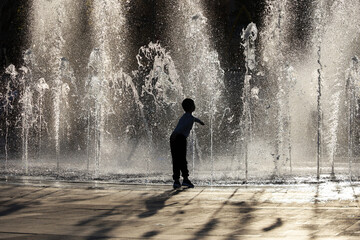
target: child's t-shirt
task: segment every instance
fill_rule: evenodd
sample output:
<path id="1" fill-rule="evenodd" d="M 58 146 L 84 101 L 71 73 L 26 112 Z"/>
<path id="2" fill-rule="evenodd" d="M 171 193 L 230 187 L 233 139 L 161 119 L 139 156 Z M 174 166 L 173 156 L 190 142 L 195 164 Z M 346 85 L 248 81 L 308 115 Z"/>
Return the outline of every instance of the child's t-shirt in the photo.
<path id="1" fill-rule="evenodd" d="M 186 137 L 188 137 L 195 121 L 199 123 L 201 122 L 198 118 L 194 117 L 191 113 L 185 113 L 179 120 L 178 124 L 177 125 L 172 134 L 180 134 Z"/>

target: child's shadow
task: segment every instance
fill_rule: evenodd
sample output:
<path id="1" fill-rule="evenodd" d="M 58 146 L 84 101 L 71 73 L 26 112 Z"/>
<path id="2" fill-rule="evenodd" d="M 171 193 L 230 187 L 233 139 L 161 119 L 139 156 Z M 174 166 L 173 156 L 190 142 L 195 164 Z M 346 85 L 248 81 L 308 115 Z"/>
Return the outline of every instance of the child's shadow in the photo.
<path id="1" fill-rule="evenodd" d="M 150 197 L 146 201 L 145 199 L 145 204 L 147 211 L 144 212 L 139 214 L 138 217 L 141 218 L 145 218 L 150 217 L 154 215 L 160 210 L 167 206 L 171 206 L 177 203 L 168 204 L 170 205 L 165 205 L 165 202 L 173 196 L 177 195 L 178 194 L 182 191 L 184 191 L 187 189 L 181 189 L 183 190 L 178 189 L 180 190 L 169 190 L 159 195 Z"/>

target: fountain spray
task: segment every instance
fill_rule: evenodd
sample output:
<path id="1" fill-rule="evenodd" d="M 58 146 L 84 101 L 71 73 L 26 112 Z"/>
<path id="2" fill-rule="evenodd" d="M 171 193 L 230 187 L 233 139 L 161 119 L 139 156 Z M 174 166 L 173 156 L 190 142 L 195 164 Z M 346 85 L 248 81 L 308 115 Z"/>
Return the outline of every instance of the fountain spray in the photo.
<path id="1" fill-rule="evenodd" d="M 90 120 L 93 119 L 94 141 L 94 152 L 95 156 L 94 160 L 95 166 L 95 178 L 97 178 L 99 174 L 101 158 L 101 150 L 104 137 L 105 127 L 105 120 L 106 114 L 110 112 L 110 103 L 108 97 L 109 95 L 108 90 L 109 90 L 108 86 L 109 80 L 104 74 L 104 53 L 100 49 L 96 48 L 92 52 L 90 56 L 88 67 L 89 71 L 89 76 L 86 85 L 87 90 L 88 94 L 86 98 L 86 104 L 91 106 L 88 110 L 88 134 L 90 131 L 90 126 L 91 128 Z M 86 148 L 90 148 L 89 144 Z M 88 143 L 90 140 L 88 138 Z M 90 138 L 90 135 L 87 136 Z"/>
<path id="2" fill-rule="evenodd" d="M 95 179 L 99 176 L 102 157 L 102 151 L 104 147 L 105 136 L 107 128 L 106 122 L 108 115 L 114 113 L 113 108 L 116 104 L 111 100 L 111 86 L 117 80 L 113 77 L 120 70 L 123 59 L 124 38 L 126 22 L 124 11 L 124 7 L 125 1 L 109 0 L 96 0 L 91 2 L 91 11 L 90 18 L 92 22 L 91 31 L 94 41 L 94 48 L 90 55 L 88 67 L 89 71 L 89 78 L 86 86 L 94 94 L 88 95 L 92 105 L 88 117 L 88 121 L 92 120 L 94 133 L 95 155 L 94 161 L 95 167 Z M 90 130 L 91 123 L 88 127 L 88 133 Z M 91 144 L 86 147 L 91 148 Z"/>
<path id="3" fill-rule="evenodd" d="M 53 90 L 53 94 L 54 120 L 54 124 L 55 142 L 56 162 L 57 170 L 59 173 L 60 162 L 59 158 L 60 150 L 60 139 L 59 135 L 60 125 L 60 121 L 61 111 L 60 113 L 61 105 L 61 89 L 62 81 L 61 70 L 61 66 L 60 68 L 60 72 L 58 73 L 54 81 L 54 85 L 52 89 Z"/>
<path id="4" fill-rule="evenodd" d="M 29 165 L 28 154 L 29 132 L 32 122 L 33 108 L 32 99 L 33 101 L 33 96 L 30 84 L 32 80 L 31 70 L 23 66 L 19 69 L 22 71 L 21 78 L 19 79 L 22 89 L 22 93 L 19 102 L 21 103 L 22 107 L 21 119 L 22 125 L 22 160 L 25 165 L 25 171 L 28 175 Z"/>
<path id="5" fill-rule="evenodd" d="M 256 64 L 255 59 L 255 41 L 257 38 L 258 31 L 255 23 L 250 23 L 245 30 L 243 30 L 241 38 L 245 42 L 242 44 L 244 48 L 245 64 L 246 71 L 245 74 L 243 90 L 242 95 L 243 109 L 242 113 L 241 126 L 243 138 L 245 162 L 245 176 L 246 182 L 248 179 L 248 145 L 251 141 L 252 130 L 251 127 L 252 122 L 251 115 L 251 108 L 250 104 L 252 94 L 251 93 L 251 88 L 250 81 L 252 78 L 252 72 L 255 68 Z"/>
<path id="6" fill-rule="evenodd" d="M 267 28 L 264 32 L 263 43 L 265 47 L 263 51 L 263 59 L 265 62 L 269 71 L 269 80 L 273 81 L 274 89 L 274 102 L 276 107 L 274 110 L 274 127 L 275 132 L 274 147 L 274 153 L 270 154 L 273 156 L 274 168 L 273 177 L 276 178 L 280 176 L 281 167 L 288 163 L 290 166 L 290 173 L 292 173 L 292 158 L 291 153 L 292 149 L 291 142 L 291 127 L 290 106 L 290 102 L 289 98 L 293 79 L 292 72 L 293 69 L 286 54 L 288 32 L 287 31 L 289 27 L 289 1 L 285 0 L 279 1 L 267 1 L 269 11 L 270 15 L 265 20 Z"/>
<path id="7" fill-rule="evenodd" d="M 12 88 L 10 83 L 15 84 L 16 82 L 16 78 L 18 74 L 14 65 L 12 64 L 6 68 L 5 73 L 10 75 L 10 77 L 11 81 L 8 81 L 6 88 L 6 92 L 3 105 L 5 114 L 5 123 L 6 127 L 5 134 L 5 170 L 7 170 L 8 166 L 8 152 L 9 148 L 8 143 L 9 127 L 10 123 L 8 118 L 9 116 L 9 109 L 13 109 L 12 102 L 12 101 L 15 97 L 15 93 Z"/>
<path id="8" fill-rule="evenodd" d="M 321 50 L 323 27 L 323 20 L 324 16 L 323 9 L 323 2 L 322 0 L 318 0 L 317 5 L 318 3 L 318 5 L 315 11 L 316 38 L 315 41 L 316 41 L 317 49 L 317 61 L 319 66 L 317 70 L 318 77 L 317 80 L 317 88 L 318 86 L 317 93 L 317 178 L 319 181 L 320 177 L 320 162 L 321 154 L 322 148 L 321 150 L 322 138 L 322 107 L 321 103 L 322 93 L 322 82 L 323 68 L 321 60 Z"/>
<path id="9" fill-rule="evenodd" d="M 39 117 L 38 128 L 38 138 L 39 146 L 38 157 L 42 156 L 41 155 L 42 145 L 42 139 L 43 119 L 43 111 L 44 97 L 45 93 L 49 88 L 49 87 L 44 78 L 40 78 L 36 86 L 36 89 L 38 93 L 37 109 Z"/>
<path id="10" fill-rule="evenodd" d="M 355 135 L 354 132 L 355 117 L 359 110 L 358 104 L 357 102 L 360 97 L 359 95 L 360 73 L 359 60 L 357 56 L 354 56 L 352 59 L 350 68 L 348 69 L 346 83 L 346 96 L 348 124 L 348 150 L 347 155 L 348 153 L 349 175 L 350 181 L 352 181 L 352 170 L 353 152 Z"/>
<path id="11" fill-rule="evenodd" d="M 192 98 L 195 101 L 197 108 L 202 110 L 208 116 L 202 116 L 201 112 L 198 118 L 203 119 L 207 118 L 209 123 L 208 139 L 209 151 L 209 165 L 211 174 L 210 177 L 210 185 L 213 185 L 214 178 L 214 164 L 215 160 L 214 147 L 214 143 L 216 136 L 216 115 L 219 111 L 219 101 L 222 96 L 224 71 L 221 69 L 218 54 L 211 46 L 211 37 L 208 25 L 208 20 L 205 15 L 205 11 L 204 2 L 197 0 L 185 0 L 178 3 L 178 8 L 182 21 L 175 21 L 175 30 L 181 29 L 184 35 L 184 39 L 178 40 L 179 33 L 173 33 L 174 42 L 179 46 L 184 46 L 185 52 L 180 54 L 183 58 L 183 63 L 187 72 L 181 77 L 186 80 L 183 86 L 185 95 Z M 200 145 L 197 141 L 194 146 Z M 198 154 L 202 151 L 198 148 Z"/>

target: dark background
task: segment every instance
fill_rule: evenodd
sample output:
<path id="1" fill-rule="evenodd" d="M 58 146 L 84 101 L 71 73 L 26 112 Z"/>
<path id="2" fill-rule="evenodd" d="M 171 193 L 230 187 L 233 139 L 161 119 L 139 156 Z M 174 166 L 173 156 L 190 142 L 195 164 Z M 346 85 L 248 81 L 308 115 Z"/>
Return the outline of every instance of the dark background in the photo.
<path id="1" fill-rule="evenodd" d="M 242 28 L 246 27 L 248 23 L 254 22 L 261 27 L 261 17 L 264 7 L 264 0 L 209 0 L 205 1 L 207 17 L 212 31 L 214 48 L 219 52 L 221 64 L 224 69 L 238 68 L 241 61 L 240 38 Z M 29 27 L 28 15 L 31 4 L 31 0 L 0 0 L 0 65 L 1 71 L 11 63 L 17 65 L 21 65 L 23 51 L 28 48 L 27 35 Z M 154 42 L 165 38 L 166 28 L 165 24 L 156 24 L 160 22 L 166 22 L 162 18 L 166 15 L 162 13 L 165 9 L 166 0 L 133 0 L 130 5 L 128 15 L 128 20 L 130 24 L 131 48 L 131 55 L 134 55 L 129 64 L 132 65 L 136 64 L 136 57 L 139 47 L 146 45 L 151 41 Z"/>
<path id="2" fill-rule="evenodd" d="M 242 68 L 243 64 L 243 59 L 241 47 L 241 34 L 242 30 L 249 22 L 254 22 L 261 31 L 263 18 L 267 13 L 266 4 L 266 0 L 204 0 L 205 12 L 211 30 L 213 47 L 217 50 L 222 67 L 225 71 Z M 132 0 L 129 4 L 127 17 L 129 25 L 129 57 L 128 66 L 123 67 L 134 69 L 137 63 L 135 57 L 140 47 L 146 45 L 151 41 L 155 42 L 159 40 L 166 43 L 166 38 L 167 28 L 172 26 L 166 26 L 164 19 L 166 8 L 172 1 L 166 0 Z M 12 63 L 17 66 L 21 64 L 23 51 L 28 48 L 27 36 L 30 22 L 28 17 L 31 4 L 31 0 L 0 0 L 0 73 L 3 72 L 5 67 Z M 308 34 L 310 31 L 308 22 L 310 18 L 311 10 L 311 6 L 314 0 L 298 0 L 290 3 L 291 10 L 294 24 L 290 27 L 292 33 L 289 40 L 291 48 L 298 50 L 305 49 L 308 42 Z M 79 29 L 83 36 L 88 29 L 86 25 L 86 7 L 84 7 L 84 24 L 83 29 Z"/>
<path id="3" fill-rule="evenodd" d="M 27 15 L 30 1 L 26 0 L 2 0 L 0 3 L 0 63 L 1 71 L 3 71 L 5 67 L 12 63 L 17 65 L 21 64 L 22 60 L 21 56 L 25 45 L 26 45 L 27 27 Z"/>

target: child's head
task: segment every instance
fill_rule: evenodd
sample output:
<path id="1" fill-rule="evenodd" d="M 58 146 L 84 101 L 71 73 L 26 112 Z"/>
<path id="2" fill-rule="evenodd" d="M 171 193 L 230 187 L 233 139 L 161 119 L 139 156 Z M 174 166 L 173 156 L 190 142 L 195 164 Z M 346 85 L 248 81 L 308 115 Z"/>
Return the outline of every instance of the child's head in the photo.
<path id="1" fill-rule="evenodd" d="M 195 112 L 195 104 L 193 100 L 189 98 L 187 98 L 183 100 L 182 105 L 183 108 L 185 112 L 192 113 L 194 110 Z"/>

